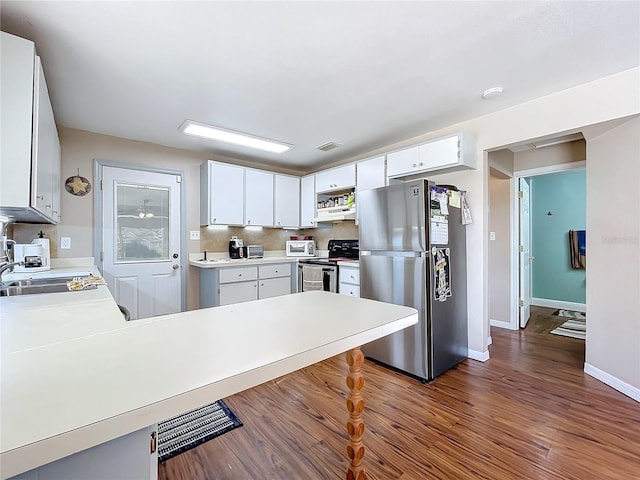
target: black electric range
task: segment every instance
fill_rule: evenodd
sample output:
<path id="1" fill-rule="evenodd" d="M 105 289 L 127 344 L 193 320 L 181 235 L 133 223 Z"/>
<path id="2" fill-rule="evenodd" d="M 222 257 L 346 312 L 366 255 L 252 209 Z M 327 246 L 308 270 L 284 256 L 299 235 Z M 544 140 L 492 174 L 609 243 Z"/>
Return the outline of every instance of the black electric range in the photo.
<path id="1" fill-rule="evenodd" d="M 327 243 L 329 252 L 328 257 L 305 258 L 298 260 L 298 291 L 321 290 L 338 293 L 339 281 L 338 271 L 339 267 L 338 262 L 345 260 L 359 260 L 359 240 L 331 240 Z"/>
<path id="2" fill-rule="evenodd" d="M 337 266 L 337 262 L 342 261 L 351 261 L 359 259 L 359 241 L 357 240 L 329 240 L 328 245 L 328 257 L 315 257 L 303 258 L 299 260 L 299 264 L 327 265 L 332 266 Z"/>

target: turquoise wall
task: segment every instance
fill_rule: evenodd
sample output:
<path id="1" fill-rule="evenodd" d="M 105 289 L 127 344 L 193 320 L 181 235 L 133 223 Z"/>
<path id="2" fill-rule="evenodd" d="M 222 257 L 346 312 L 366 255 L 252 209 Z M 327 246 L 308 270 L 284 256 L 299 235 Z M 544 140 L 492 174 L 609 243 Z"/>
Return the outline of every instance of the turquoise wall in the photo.
<path id="1" fill-rule="evenodd" d="M 568 231 L 586 229 L 586 170 L 577 170 L 533 177 L 529 179 L 531 187 L 531 246 L 532 254 L 535 258 L 532 263 L 532 297 L 579 303 L 586 303 L 585 270 L 571 269 L 568 236 Z M 587 266 L 589 256 L 587 231 Z"/>

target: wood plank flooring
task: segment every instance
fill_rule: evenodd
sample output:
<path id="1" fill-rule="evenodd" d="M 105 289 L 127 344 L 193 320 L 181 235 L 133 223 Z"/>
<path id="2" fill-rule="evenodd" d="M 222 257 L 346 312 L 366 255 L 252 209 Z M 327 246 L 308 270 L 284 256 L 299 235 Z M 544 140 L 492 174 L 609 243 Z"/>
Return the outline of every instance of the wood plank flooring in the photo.
<path id="1" fill-rule="evenodd" d="M 426 385 L 366 361 L 365 366 L 365 463 L 371 480 L 448 479 L 613 479 L 640 479 L 640 404 L 583 373 L 584 341 L 546 333 L 564 321 L 550 315 L 553 309 L 535 308 L 527 329 L 515 332 L 492 328 L 491 359 L 485 363 L 468 360 Z M 245 425 L 169 460 L 159 466 L 159 480 L 256 480 L 344 479 L 347 465 L 346 446 L 348 441 L 345 379 L 348 369 L 341 355 L 224 400 Z"/>

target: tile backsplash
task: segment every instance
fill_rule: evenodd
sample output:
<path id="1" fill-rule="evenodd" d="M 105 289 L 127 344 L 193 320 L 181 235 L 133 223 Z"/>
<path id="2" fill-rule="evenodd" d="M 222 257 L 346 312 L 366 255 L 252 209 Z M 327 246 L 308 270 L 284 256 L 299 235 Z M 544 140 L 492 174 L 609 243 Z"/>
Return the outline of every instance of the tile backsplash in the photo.
<path id="1" fill-rule="evenodd" d="M 358 228 L 353 221 L 342 221 L 344 222 L 323 224 L 317 228 L 300 230 L 294 229 L 286 229 L 245 227 L 205 226 L 201 227 L 201 236 L 200 247 L 202 251 L 217 252 L 227 252 L 230 238 L 234 235 L 243 240 L 245 245 L 259 244 L 264 246 L 265 251 L 285 251 L 285 241 L 292 235 L 312 235 L 319 250 L 326 250 L 329 239 L 358 239 Z"/>

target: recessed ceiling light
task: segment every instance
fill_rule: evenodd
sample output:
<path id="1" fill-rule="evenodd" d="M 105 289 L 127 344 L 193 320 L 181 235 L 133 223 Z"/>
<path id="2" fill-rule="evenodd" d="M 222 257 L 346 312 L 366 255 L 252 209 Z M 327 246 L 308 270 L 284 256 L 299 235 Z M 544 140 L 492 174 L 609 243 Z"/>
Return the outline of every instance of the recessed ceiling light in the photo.
<path id="1" fill-rule="evenodd" d="M 503 88 L 501 87 L 493 87 L 486 90 L 482 93 L 482 98 L 485 99 L 489 99 L 494 98 L 501 95 L 503 92 Z"/>
<path id="2" fill-rule="evenodd" d="M 183 133 L 204 138 L 242 146 L 257 149 L 274 153 L 283 153 L 293 148 L 293 145 L 283 143 L 251 135 L 224 129 L 197 122 L 186 120 L 179 128 Z"/>

